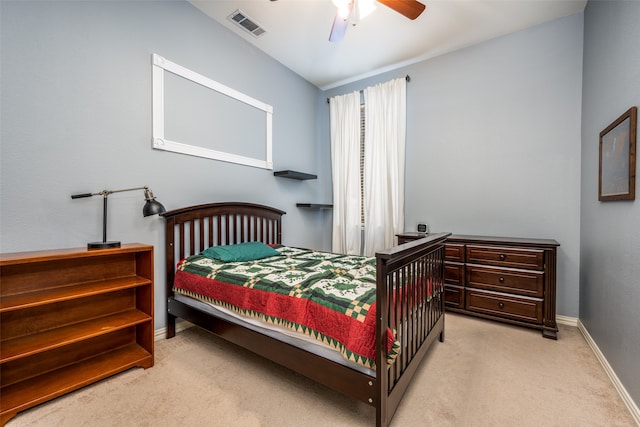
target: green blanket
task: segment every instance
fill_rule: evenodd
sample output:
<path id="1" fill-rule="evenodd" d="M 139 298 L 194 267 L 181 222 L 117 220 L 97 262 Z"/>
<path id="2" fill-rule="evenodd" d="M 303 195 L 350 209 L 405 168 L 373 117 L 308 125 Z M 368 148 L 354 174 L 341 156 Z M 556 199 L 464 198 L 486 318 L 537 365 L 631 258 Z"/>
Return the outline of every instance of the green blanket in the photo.
<path id="1" fill-rule="evenodd" d="M 375 368 L 376 348 L 375 332 L 376 326 L 376 269 L 375 258 L 341 255 L 282 246 L 273 246 L 282 255 L 244 262 L 225 262 L 209 258 L 201 253 L 181 261 L 174 282 L 174 291 L 230 309 L 237 313 L 298 331 L 327 344 L 341 352 L 346 359 L 370 368 Z M 387 363 L 392 363 L 397 355 L 399 344 L 395 339 L 393 331 L 387 330 Z"/>

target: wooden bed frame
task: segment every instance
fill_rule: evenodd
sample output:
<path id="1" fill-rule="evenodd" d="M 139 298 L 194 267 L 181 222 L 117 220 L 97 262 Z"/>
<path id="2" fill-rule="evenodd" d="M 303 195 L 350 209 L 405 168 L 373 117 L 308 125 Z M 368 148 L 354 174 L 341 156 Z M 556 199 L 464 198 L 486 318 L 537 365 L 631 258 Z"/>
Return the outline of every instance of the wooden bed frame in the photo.
<path id="1" fill-rule="evenodd" d="M 271 207 L 249 203 L 225 202 L 193 206 L 162 213 L 166 220 L 167 322 L 167 339 L 175 336 L 176 319 L 180 318 L 199 326 L 230 342 L 234 343 L 335 390 L 376 407 L 376 426 L 388 426 L 412 378 L 425 354 L 436 337 L 444 342 L 444 243 L 449 233 L 436 234 L 377 253 L 377 294 L 376 361 L 386 360 L 386 335 L 387 327 L 396 328 L 401 346 L 400 353 L 393 364 L 377 363 L 376 376 L 370 376 L 275 339 L 203 312 L 174 299 L 172 288 L 177 261 L 200 252 L 209 246 L 241 243 L 247 241 L 260 241 L 267 244 L 281 244 L 281 217 L 285 212 Z M 427 280 L 432 284 L 432 300 L 426 300 Z M 380 376 L 381 366 L 386 373 Z"/>

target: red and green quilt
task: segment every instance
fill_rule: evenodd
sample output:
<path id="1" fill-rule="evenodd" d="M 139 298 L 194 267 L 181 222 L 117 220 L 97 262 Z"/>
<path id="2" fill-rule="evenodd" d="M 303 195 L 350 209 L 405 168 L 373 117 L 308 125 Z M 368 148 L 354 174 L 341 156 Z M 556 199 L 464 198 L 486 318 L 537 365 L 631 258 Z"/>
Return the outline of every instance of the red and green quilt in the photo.
<path id="1" fill-rule="evenodd" d="M 259 319 L 265 322 L 288 328 L 307 335 L 336 349 L 348 360 L 369 368 L 375 369 L 376 295 L 376 258 L 343 255 L 302 249 L 278 245 L 273 247 L 282 255 L 247 262 L 223 262 L 198 254 L 180 261 L 174 282 L 174 292 L 222 306 L 239 314 Z M 399 347 L 393 332 L 389 329 L 387 346 L 388 358 L 387 363 L 393 363 Z"/>

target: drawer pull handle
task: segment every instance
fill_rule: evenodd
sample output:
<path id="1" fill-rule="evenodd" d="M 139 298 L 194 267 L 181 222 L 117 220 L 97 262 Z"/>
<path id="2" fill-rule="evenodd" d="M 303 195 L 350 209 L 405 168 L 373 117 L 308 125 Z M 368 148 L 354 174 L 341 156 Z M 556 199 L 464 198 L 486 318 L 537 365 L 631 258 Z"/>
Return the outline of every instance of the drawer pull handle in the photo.
<path id="1" fill-rule="evenodd" d="M 499 277 L 499 281 L 500 283 L 504 283 L 504 277 Z"/>
<path id="2" fill-rule="evenodd" d="M 499 256 L 500 260 L 505 260 L 506 256 L 505 254 L 500 254 Z"/>
<path id="3" fill-rule="evenodd" d="M 503 309 L 504 308 L 504 304 L 503 302 L 499 302 L 498 306 L 499 306 L 500 309 Z"/>

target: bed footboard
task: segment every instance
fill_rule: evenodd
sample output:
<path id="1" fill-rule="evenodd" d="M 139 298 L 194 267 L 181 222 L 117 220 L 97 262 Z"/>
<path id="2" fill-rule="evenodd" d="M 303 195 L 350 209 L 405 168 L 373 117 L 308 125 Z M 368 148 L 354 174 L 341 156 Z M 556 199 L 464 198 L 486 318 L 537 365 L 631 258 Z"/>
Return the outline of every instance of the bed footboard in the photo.
<path id="1" fill-rule="evenodd" d="M 387 426 L 393 416 L 414 374 L 431 343 L 437 338 L 444 341 L 444 242 L 450 233 L 440 233 L 377 253 L 377 352 L 376 361 L 388 360 L 386 346 L 379 343 L 386 343 L 386 331 L 390 329 L 395 332 L 400 346 L 399 354 L 392 366 L 377 362 L 376 384 L 377 388 L 376 417 L 378 426 Z"/>

